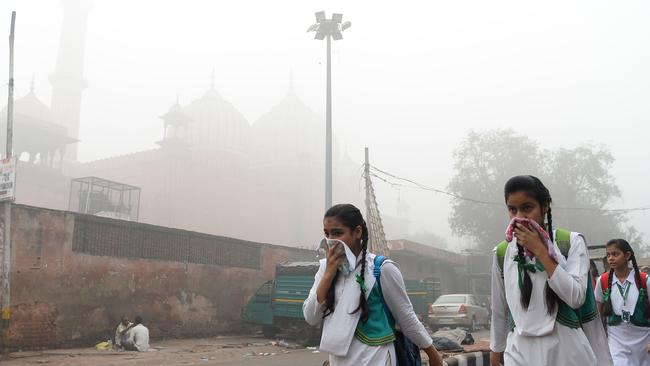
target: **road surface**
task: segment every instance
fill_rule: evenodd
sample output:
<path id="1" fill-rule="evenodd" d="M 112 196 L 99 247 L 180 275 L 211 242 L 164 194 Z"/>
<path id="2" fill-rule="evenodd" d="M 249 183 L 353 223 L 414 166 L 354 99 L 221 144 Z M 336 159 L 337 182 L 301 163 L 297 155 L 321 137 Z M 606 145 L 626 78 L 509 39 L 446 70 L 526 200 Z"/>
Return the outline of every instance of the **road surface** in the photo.
<path id="1" fill-rule="evenodd" d="M 152 343 L 153 350 L 145 353 L 129 352 L 97 351 L 91 348 L 56 350 L 37 352 L 17 352 L 12 354 L 10 360 L 1 362 L 3 366 L 31 366 L 35 365 L 58 366 L 83 366 L 87 365 L 106 366 L 164 365 L 177 366 L 185 365 L 254 366 L 285 366 L 289 365 L 312 366 L 321 366 L 328 356 L 313 349 L 306 349 L 298 346 L 294 343 L 248 336 L 231 336 L 201 339 L 166 340 Z M 476 340 L 487 339 L 490 331 L 483 330 L 472 334 Z"/>

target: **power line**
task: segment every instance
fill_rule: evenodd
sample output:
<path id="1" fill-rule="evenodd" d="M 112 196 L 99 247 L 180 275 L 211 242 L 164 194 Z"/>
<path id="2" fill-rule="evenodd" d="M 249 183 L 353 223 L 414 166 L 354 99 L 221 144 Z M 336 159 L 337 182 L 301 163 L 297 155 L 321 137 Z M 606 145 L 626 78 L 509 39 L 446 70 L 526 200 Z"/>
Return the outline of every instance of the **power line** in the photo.
<path id="1" fill-rule="evenodd" d="M 374 173 L 371 173 L 371 176 L 375 177 L 394 187 L 400 187 L 417 189 L 429 191 L 442 194 L 454 198 L 462 200 L 481 204 L 490 205 L 494 205 L 503 206 L 503 203 L 494 202 L 475 199 L 465 197 L 449 192 L 431 187 L 426 186 L 412 182 L 410 182 L 416 186 L 411 185 L 407 185 L 400 183 L 392 182 Z"/>
<path id="2" fill-rule="evenodd" d="M 380 169 L 371 165 L 371 175 L 376 178 L 394 187 L 402 187 L 430 191 L 448 196 L 459 200 L 487 205 L 504 206 L 504 202 L 487 201 L 466 197 L 447 191 L 422 184 L 410 179 L 398 176 Z M 643 211 L 650 211 L 650 205 L 641 207 L 629 208 L 605 209 L 598 208 L 580 207 L 554 207 L 554 209 L 559 210 L 590 211 L 614 213 L 623 213 Z M 393 181 L 390 178 L 409 183 L 410 184 L 405 184 Z M 390 177 L 391 178 L 382 177 L 374 172 Z"/>
<path id="3" fill-rule="evenodd" d="M 650 210 L 650 206 L 641 206 L 643 207 L 629 208 L 606 209 L 591 208 L 587 207 L 557 207 L 557 209 L 566 210 L 575 210 L 592 211 L 611 212 L 615 213 L 617 212 L 622 213 L 638 211 L 648 211 Z"/>

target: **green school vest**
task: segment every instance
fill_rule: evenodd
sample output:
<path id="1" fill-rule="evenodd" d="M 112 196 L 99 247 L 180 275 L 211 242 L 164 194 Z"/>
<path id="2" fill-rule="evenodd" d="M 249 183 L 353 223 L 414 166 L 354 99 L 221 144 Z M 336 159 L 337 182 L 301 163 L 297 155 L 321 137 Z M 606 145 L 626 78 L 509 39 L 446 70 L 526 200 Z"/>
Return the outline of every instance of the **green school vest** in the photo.
<path id="1" fill-rule="evenodd" d="M 589 279 L 587 282 L 587 288 L 585 301 L 581 307 L 573 309 L 560 299 L 558 303 L 558 312 L 556 318 L 557 322 L 567 327 L 575 329 L 579 328 L 583 324 L 592 321 L 598 316 L 592 284 Z M 563 229 L 556 229 L 555 236 L 555 242 L 564 257 L 567 259 L 570 247 L 570 238 L 571 232 Z M 508 243 L 505 240 L 497 245 L 496 249 L 497 255 L 497 262 L 503 279 L 503 271 L 504 259 Z M 508 319 L 512 330 L 515 326 L 514 321 L 508 310 Z"/>
<path id="2" fill-rule="evenodd" d="M 391 343 L 396 339 L 394 333 L 394 320 L 389 318 L 383 308 L 383 299 L 382 294 L 379 288 L 378 282 L 375 283 L 368 298 L 369 316 L 366 322 L 360 319 L 355 330 L 355 337 L 361 342 L 370 346 L 379 346 Z"/>
<path id="3" fill-rule="evenodd" d="M 643 306 L 645 294 L 646 289 L 643 284 L 640 290 L 639 288 L 639 295 L 636 302 L 634 311 L 630 319 L 630 323 L 636 326 L 643 327 L 650 327 L 650 322 L 645 318 L 644 313 L 644 306 Z M 607 318 L 608 325 L 612 326 L 616 326 L 622 324 L 622 316 L 613 314 Z M 604 279 L 600 278 L 599 284 Z M 642 278 L 642 280 L 645 280 L 645 274 Z"/>

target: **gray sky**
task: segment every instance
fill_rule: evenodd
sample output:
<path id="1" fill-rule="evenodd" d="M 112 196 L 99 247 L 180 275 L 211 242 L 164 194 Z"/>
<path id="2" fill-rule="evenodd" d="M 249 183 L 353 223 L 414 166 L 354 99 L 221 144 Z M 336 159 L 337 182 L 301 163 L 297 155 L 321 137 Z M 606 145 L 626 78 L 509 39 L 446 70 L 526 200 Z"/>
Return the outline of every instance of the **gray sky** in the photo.
<path id="1" fill-rule="evenodd" d="M 302 1 L 95 0 L 88 27 L 85 73 L 89 86 L 83 96 L 80 155 L 82 161 L 153 148 L 162 135 L 162 122 L 159 118 L 179 96 L 182 105 L 202 95 L 209 87 L 213 68 L 217 92 L 236 106 L 251 123 L 285 96 L 292 70 L 297 95 L 308 105 L 324 116 L 324 86 L 325 44 L 304 31 L 314 22 L 314 11 L 341 12 L 353 25 L 334 46 L 333 64 L 334 104 L 334 129 L 354 160 L 363 161 L 363 146 L 371 147 L 371 159 L 377 167 L 444 189 L 452 173 L 451 152 L 469 130 L 511 127 L 541 142 L 543 148 L 573 147 L 587 141 L 606 143 L 616 157 L 615 174 L 624 197 L 614 207 L 650 206 L 648 186 L 650 94 L 650 2 L 578 1 L 513 2 L 489 1 L 382 2 L 372 1 Z M 58 0 L 4 0 L 0 6 L 0 73 L 7 71 L 6 43 L 11 9 L 18 12 L 16 38 L 16 97 L 26 94 L 33 75 L 38 96 L 49 105 L 51 88 L 46 78 L 54 71 L 62 13 Z M 447 198 L 424 192 L 395 190 L 377 182 L 380 210 L 394 215 L 399 197 L 409 204 L 413 230 L 427 228 L 449 238 Z M 650 240 L 650 212 L 633 214 L 632 221 Z M 0 86 L 0 99 L 6 100 L 7 86 Z M 450 239 L 452 245 L 461 245 L 461 239 Z"/>

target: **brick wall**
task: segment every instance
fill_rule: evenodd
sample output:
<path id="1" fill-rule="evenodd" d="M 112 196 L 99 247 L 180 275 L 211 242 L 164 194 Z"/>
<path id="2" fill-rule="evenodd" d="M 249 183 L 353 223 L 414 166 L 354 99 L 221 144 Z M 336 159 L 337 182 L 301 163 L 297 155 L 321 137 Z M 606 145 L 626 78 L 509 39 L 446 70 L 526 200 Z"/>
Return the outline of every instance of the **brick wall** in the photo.
<path id="1" fill-rule="evenodd" d="M 211 335 L 230 330 L 240 325 L 242 307 L 262 283 L 273 277 L 276 264 L 281 262 L 313 259 L 314 251 L 256 243 L 180 230 L 18 205 L 14 205 L 12 213 L 12 307 L 11 340 L 13 349 L 32 349 L 81 344 L 89 344 L 111 336 L 122 315 L 142 315 L 153 337 L 198 336 Z"/>
<path id="2" fill-rule="evenodd" d="M 25 347 L 36 346 L 36 348 L 45 348 L 55 346 L 58 344 L 56 322 L 58 315 L 57 308 L 51 304 L 36 302 L 24 303 L 12 306 L 12 343 L 15 348 L 21 349 Z"/>

